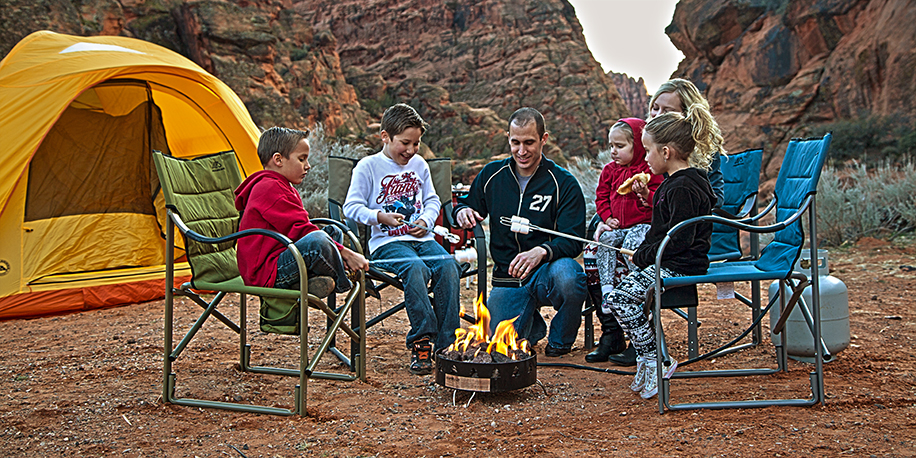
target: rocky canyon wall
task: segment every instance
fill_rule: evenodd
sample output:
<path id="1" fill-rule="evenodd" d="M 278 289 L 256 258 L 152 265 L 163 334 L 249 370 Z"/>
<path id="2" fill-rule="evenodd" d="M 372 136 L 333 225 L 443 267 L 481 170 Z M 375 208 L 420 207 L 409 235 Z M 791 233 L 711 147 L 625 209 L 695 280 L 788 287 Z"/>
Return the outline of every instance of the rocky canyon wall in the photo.
<path id="1" fill-rule="evenodd" d="M 632 117 L 644 118 L 647 114 L 650 94 L 648 94 L 646 85 L 642 77 L 634 78 L 622 73 L 607 72 L 609 76 L 617 88 L 618 92 L 629 110 Z"/>
<path id="2" fill-rule="evenodd" d="M 185 55 L 227 83 L 243 100 L 259 126 L 283 125 L 303 127 L 319 122 L 338 137 L 377 145 L 377 124 L 385 107 L 401 100 L 417 107 L 433 128 L 424 138 L 436 155 L 484 160 L 509 152 L 504 133 L 508 116 L 520 106 L 533 106 L 544 112 L 552 138 L 548 154 L 564 164 L 568 156 L 594 156 L 606 142 L 607 127 L 628 111 L 615 87 L 588 50 L 573 8 L 564 0 L 515 1 L 499 0 L 441 2 L 437 0 L 236 0 L 232 1 L 124 0 L 7 0 L 0 9 L 0 18 L 7 26 L 0 34 L 0 52 L 7 53 L 25 34 L 43 29 L 79 35 L 125 35 L 156 43 Z"/>
<path id="3" fill-rule="evenodd" d="M 764 180 L 775 178 L 787 142 L 793 137 L 808 135 L 814 127 L 841 120 L 878 116 L 890 116 L 913 120 L 916 116 L 916 3 L 912 0 L 827 0 L 766 1 L 760 0 L 681 0 L 666 31 L 673 42 L 685 55 L 676 75 L 694 81 L 707 96 L 726 136 L 726 146 L 733 151 L 763 146 L 766 151 Z"/>

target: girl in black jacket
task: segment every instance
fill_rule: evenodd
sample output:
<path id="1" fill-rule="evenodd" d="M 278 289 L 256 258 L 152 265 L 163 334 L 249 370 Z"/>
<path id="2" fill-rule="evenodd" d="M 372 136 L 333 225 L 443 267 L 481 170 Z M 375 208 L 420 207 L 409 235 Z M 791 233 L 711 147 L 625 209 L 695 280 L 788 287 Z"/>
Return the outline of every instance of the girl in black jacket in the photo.
<path id="1" fill-rule="evenodd" d="M 715 203 L 715 196 L 704 171 L 696 166 L 709 164 L 716 149 L 712 140 L 715 121 L 704 106 L 697 104 L 689 106 L 686 117 L 676 112 L 665 113 L 650 120 L 644 129 L 642 140 L 647 152 L 646 159 L 653 174 L 668 175 L 654 194 L 651 226 L 643 242 L 633 256 L 633 262 L 639 269 L 629 274 L 607 299 L 608 305 L 635 347 L 637 354 L 637 375 L 630 387 L 646 399 L 656 396 L 658 390 L 656 374 L 657 352 L 654 329 L 643 311 L 645 292 L 655 281 L 655 262 L 659 247 L 667 232 L 678 223 L 697 216 L 709 215 Z M 681 231 L 669 241 L 663 255 L 660 272 L 662 278 L 706 273 L 708 266 L 708 253 L 712 228 L 711 223 L 701 223 Z M 678 364 L 674 359 L 665 370 L 665 378 L 670 377 Z"/>

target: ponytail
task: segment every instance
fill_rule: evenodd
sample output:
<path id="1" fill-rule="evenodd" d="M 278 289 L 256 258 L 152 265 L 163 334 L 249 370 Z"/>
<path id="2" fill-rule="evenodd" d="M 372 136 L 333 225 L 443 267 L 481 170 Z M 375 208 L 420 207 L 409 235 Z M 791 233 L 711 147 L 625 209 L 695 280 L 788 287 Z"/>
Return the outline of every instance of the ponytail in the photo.
<path id="1" fill-rule="evenodd" d="M 688 107 L 686 116 L 676 112 L 671 112 L 660 115 L 650 120 L 644 130 L 649 133 L 657 144 L 672 144 L 679 159 L 687 161 L 690 166 L 708 171 L 715 155 L 722 150 L 723 141 L 718 125 L 705 105 L 697 103 Z"/>
<path id="2" fill-rule="evenodd" d="M 688 107 L 687 114 L 685 119 L 692 127 L 691 135 L 694 143 L 693 153 L 688 157 L 688 165 L 709 171 L 714 155 L 720 150 L 722 143 L 722 137 L 717 124 L 706 106 L 699 104 L 695 104 Z"/>

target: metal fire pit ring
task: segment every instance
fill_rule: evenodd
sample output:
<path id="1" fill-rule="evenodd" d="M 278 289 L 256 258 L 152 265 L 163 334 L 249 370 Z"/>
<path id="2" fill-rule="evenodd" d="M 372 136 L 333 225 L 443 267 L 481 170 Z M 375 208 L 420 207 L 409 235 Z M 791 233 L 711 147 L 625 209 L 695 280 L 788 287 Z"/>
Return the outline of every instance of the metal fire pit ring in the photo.
<path id="1" fill-rule="evenodd" d="M 537 382 L 537 362 L 536 353 L 522 360 L 499 363 L 477 363 L 466 361 L 456 361 L 442 357 L 442 353 L 436 353 L 436 383 L 442 386 L 464 391 L 483 392 L 505 392 L 527 387 Z"/>

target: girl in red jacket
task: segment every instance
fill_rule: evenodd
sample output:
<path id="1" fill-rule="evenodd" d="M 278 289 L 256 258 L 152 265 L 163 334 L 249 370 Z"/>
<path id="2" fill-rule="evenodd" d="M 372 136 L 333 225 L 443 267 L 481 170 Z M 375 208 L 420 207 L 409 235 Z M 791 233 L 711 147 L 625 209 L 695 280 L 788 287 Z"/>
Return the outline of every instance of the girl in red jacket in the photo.
<path id="1" fill-rule="evenodd" d="M 652 174 L 645 159 L 645 149 L 640 139 L 646 122 L 636 118 L 626 118 L 620 120 L 611 127 L 608 138 L 612 160 L 602 170 L 596 192 L 597 215 L 602 219 L 595 232 L 594 240 L 635 251 L 642 242 L 651 222 L 652 212 L 651 202 L 655 190 L 662 181 L 662 176 Z M 617 252 L 599 245 L 596 250 L 596 257 L 601 286 L 602 299 L 608 297 L 622 277 L 636 268 L 628 256 L 618 256 Z M 610 355 L 621 352 L 626 348 L 626 342 L 621 329 L 606 305 L 606 301 L 601 300 L 602 308 L 596 311 L 602 326 L 602 335 L 596 350 L 586 356 L 587 362 L 605 362 Z M 622 194 L 618 191 L 623 184 L 638 174 L 648 174 L 648 182 L 632 180 L 632 190 Z M 625 261 L 625 265 L 618 265 L 621 258 Z"/>

